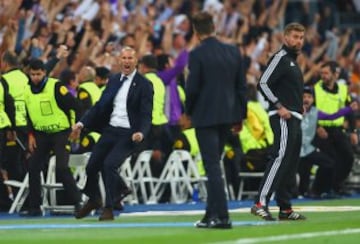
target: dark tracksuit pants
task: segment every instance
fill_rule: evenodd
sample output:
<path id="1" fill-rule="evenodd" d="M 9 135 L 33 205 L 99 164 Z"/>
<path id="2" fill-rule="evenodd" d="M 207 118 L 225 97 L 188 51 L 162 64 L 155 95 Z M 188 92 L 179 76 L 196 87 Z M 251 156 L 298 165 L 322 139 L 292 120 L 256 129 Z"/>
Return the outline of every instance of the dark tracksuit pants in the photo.
<path id="1" fill-rule="evenodd" d="M 69 154 L 70 149 L 68 142 L 69 131 L 61 131 L 61 132 L 49 134 L 38 132 L 34 133 L 37 145 L 34 152 L 29 160 L 29 181 L 30 191 L 29 195 L 30 203 L 30 209 L 39 209 L 41 204 L 41 190 L 40 171 L 44 169 L 44 166 L 49 159 L 50 151 L 52 150 L 56 157 L 56 175 L 59 182 L 63 183 L 64 189 L 70 201 L 77 205 L 81 200 L 81 194 L 78 188 L 71 172 L 68 166 Z"/>
<path id="2" fill-rule="evenodd" d="M 267 165 L 264 176 L 261 181 L 257 197 L 255 199 L 255 203 L 259 202 L 264 206 L 268 206 L 269 201 L 274 191 L 276 193 L 275 198 L 280 209 L 281 210 L 291 209 L 291 203 L 290 201 L 294 184 L 299 161 L 299 157 L 301 145 L 301 120 L 293 116 L 287 120 L 280 118 L 277 114 L 271 116 L 270 119 L 271 126 L 274 133 L 274 142 L 272 150 L 271 159 Z"/>

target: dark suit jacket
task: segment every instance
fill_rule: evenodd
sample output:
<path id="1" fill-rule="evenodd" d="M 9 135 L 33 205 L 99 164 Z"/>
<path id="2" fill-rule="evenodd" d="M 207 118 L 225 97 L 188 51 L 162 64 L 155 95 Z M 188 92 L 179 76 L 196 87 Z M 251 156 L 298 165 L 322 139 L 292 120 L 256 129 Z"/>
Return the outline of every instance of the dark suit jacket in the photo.
<path id="1" fill-rule="evenodd" d="M 246 116 L 246 83 L 242 57 L 237 47 L 222 43 L 214 37 L 210 37 L 202 41 L 200 45 L 190 52 L 189 63 L 189 75 L 186 84 L 186 113 L 191 116 L 192 123 L 194 127 L 203 127 L 224 124 L 233 124 L 241 122 Z"/>
<path id="2" fill-rule="evenodd" d="M 136 73 L 130 86 L 127 98 L 127 110 L 131 129 L 135 132 L 142 132 L 144 136 L 150 131 L 152 118 L 153 96 L 153 89 L 151 84 L 148 80 L 138 73 Z M 122 74 L 115 74 L 114 76 L 110 77 L 107 86 L 99 100 L 80 120 L 84 125 L 84 127 L 92 131 L 97 131 L 101 132 L 103 128 L 109 125 L 110 117 L 112 113 L 114 99 L 118 91 L 122 84 L 120 80 Z"/>

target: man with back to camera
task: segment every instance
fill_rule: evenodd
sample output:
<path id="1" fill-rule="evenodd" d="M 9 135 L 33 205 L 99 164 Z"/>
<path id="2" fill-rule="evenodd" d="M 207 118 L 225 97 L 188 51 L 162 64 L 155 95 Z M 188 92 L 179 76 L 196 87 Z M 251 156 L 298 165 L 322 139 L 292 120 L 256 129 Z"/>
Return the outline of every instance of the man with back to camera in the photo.
<path id="1" fill-rule="evenodd" d="M 200 228 L 211 228 L 228 229 L 233 227 L 229 217 L 228 209 L 222 176 L 220 166 L 220 159 L 224 148 L 225 142 L 231 132 L 238 133 L 241 128 L 242 121 L 246 116 L 246 98 L 245 73 L 243 69 L 243 61 L 240 52 L 236 47 L 222 43 L 216 39 L 214 32 L 215 30 L 212 16 L 206 12 L 201 12 L 194 16 L 193 21 L 193 25 L 194 31 L 201 43 L 198 47 L 191 51 L 189 62 L 189 75 L 186 84 L 186 114 L 191 118 L 192 124 L 195 130 L 208 180 L 207 189 L 208 194 L 205 215 L 201 220 L 195 223 L 195 227 Z"/>

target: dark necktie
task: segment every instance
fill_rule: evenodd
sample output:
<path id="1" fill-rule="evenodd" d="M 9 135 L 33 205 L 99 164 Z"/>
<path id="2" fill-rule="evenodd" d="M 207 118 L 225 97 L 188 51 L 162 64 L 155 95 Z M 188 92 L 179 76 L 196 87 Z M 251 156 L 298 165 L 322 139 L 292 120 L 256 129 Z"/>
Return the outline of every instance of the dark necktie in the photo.
<path id="1" fill-rule="evenodd" d="M 128 78 L 127 76 L 122 75 L 122 77 L 120 81 L 121 83 L 125 82 Z"/>
<path id="2" fill-rule="evenodd" d="M 114 85 L 114 89 L 112 89 L 110 90 L 114 92 L 113 95 L 117 95 L 116 94 L 120 88 L 120 86 L 121 88 L 123 84 L 128 78 L 128 77 L 124 75 L 122 75 L 119 82 L 115 82 Z"/>

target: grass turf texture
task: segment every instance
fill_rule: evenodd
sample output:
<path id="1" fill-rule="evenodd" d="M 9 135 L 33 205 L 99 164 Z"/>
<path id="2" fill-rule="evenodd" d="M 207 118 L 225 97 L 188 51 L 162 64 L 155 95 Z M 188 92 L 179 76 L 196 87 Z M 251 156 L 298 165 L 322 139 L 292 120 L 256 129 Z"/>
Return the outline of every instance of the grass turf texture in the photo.
<path id="1" fill-rule="evenodd" d="M 135 216 L 119 216 L 113 222 L 99 223 L 96 216 L 78 220 L 68 217 L 34 218 L 30 219 L 18 218 L 9 218 L 0 220 L 0 243 L 57 243 L 66 244 L 77 243 L 154 243 L 158 244 L 165 243 L 283 243 L 359 243 L 360 235 L 360 211 L 330 212 L 303 212 L 309 220 L 295 222 L 281 221 L 268 225 L 251 225 L 251 223 L 260 224 L 264 222 L 249 213 L 230 213 L 234 224 L 233 230 L 218 230 L 196 229 L 190 225 L 202 216 L 200 215 L 187 215 Z M 341 200 L 302 202 L 296 203 L 294 207 L 310 206 L 360 206 L 360 199 L 345 199 Z M 21 226 L 30 226 L 40 226 L 40 228 L 32 229 L 21 229 Z M 354 233 L 343 233 L 344 230 L 355 230 Z M 1 229 L 5 226 L 13 226 L 13 229 Z M 277 217 L 277 211 L 271 212 Z M 56 225 L 63 226 L 56 229 Z M 311 233 L 318 233 L 312 237 Z M 272 242 L 270 237 L 275 238 Z M 140 226 L 146 224 L 144 228 Z M 67 229 L 65 225 L 70 225 Z"/>

